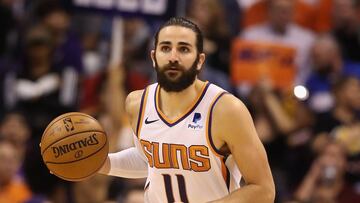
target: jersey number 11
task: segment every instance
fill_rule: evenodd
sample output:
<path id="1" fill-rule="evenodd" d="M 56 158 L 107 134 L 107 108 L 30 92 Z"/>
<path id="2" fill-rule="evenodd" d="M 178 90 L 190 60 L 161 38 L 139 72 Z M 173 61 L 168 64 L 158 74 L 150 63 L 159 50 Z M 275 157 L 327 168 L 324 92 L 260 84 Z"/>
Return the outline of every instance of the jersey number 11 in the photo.
<path id="1" fill-rule="evenodd" d="M 168 174 L 163 174 L 164 181 L 165 185 L 166 194 L 168 202 L 168 203 L 172 203 L 175 202 L 172 185 L 171 180 L 171 176 Z M 184 175 L 176 174 L 178 185 L 181 202 L 186 203 L 188 203 L 189 202 L 187 197 L 186 190 Z"/>

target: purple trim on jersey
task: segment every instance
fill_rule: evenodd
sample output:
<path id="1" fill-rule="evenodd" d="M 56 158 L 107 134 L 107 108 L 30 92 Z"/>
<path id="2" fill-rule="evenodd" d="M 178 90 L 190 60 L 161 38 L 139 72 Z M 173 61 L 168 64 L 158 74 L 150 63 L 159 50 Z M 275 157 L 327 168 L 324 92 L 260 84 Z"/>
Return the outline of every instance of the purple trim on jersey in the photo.
<path id="1" fill-rule="evenodd" d="M 139 139 L 139 135 L 138 134 L 141 120 L 142 110 L 143 112 L 144 99 L 146 94 L 148 90 L 148 88 L 146 88 L 143 93 L 141 98 L 140 109 L 139 111 L 137 124 L 136 131 L 136 135 Z"/>
<path id="2" fill-rule="evenodd" d="M 218 101 L 223 95 L 228 94 L 228 92 L 224 92 L 220 94 L 216 99 L 212 105 L 210 109 L 209 115 L 210 114 L 209 120 L 208 123 L 209 121 L 207 132 L 208 130 L 208 135 L 211 146 L 216 152 L 217 153 L 225 157 L 226 157 L 226 154 L 224 154 L 219 150 L 216 148 L 213 142 L 211 133 L 212 121 L 212 113 L 215 105 Z"/>
<path id="3" fill-rule="evenodd" d="M 191 109 L 190 111 L 189 111 L 179 119 L 173 123 L 171 123 L 167 122 L 165 118 L 164 119 L 158 111 L 157 105 L 158 105 L 156 101 L 157 94 L 156 93 L 158 90 L 159 86 L 158 84 L 155 90 L 154 99 L 155 109 L 158 115 L 163 122 L 170 127 L 171 127 L 177 124 L 183 120 L 188 116 L 195 110 L 198 105 L 202 100 L 210 85 L 210 83 L 209 81 L 206 85 L 205 89 L 203 90 L 202 94 L 196 103 Z"/>

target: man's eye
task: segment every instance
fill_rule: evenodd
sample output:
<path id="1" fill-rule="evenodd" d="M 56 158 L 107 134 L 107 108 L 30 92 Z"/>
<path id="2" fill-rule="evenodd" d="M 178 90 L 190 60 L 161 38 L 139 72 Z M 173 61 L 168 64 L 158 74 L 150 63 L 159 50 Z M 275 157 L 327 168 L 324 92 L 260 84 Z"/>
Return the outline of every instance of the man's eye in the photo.
<path id="1" fill-rule="evenodd" d="M 166 46 L 162 46 L 164 47 L 161 47 L 161 51 L 165 52 L 169 52 L 171 50 L 170 47 Z"/>
<path id="2" fill-rule="evenodd" d="M 180 47 L 179 51 L 183 53 L 186 53 L 190 51 L 190 49 L 186 47 Z"/>

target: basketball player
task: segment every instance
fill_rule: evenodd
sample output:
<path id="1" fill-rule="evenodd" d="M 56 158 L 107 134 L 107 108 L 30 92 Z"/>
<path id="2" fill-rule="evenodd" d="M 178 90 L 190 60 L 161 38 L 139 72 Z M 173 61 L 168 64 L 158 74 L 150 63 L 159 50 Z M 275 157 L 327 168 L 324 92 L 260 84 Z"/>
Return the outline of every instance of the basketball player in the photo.
<path id="1" fill-rule="evenodd" d="M 130 178 L 140 178 L 147 177 L 145 188 L 145 202 L 155 203 L 192 202 L 196 203 L 207 202 L 234 202 L 269 203 L 274 201 L 275 189 L 265 150 L 257 135 L 250 114 L 242 102 L 235 97 L 213 84 L 199 80 L 197 76 L 205 61 L 205 55 L 203 51 L 203 40 L 201 32 L 195 24 L 184 18 L 172 18 L 160 28 L 155 37 L 155 49 L 151 51 L 151 56 L 157 75 L 158 83 L 148 86 L 145 90 L 135 91 L 129 94 L 126 100 L 126 108 L 136 137 L 135 142 L 136 147 L 109 155 L 105 164 L 99 173 Z M 240 188 L 241 175 L 246 184 Z"/>

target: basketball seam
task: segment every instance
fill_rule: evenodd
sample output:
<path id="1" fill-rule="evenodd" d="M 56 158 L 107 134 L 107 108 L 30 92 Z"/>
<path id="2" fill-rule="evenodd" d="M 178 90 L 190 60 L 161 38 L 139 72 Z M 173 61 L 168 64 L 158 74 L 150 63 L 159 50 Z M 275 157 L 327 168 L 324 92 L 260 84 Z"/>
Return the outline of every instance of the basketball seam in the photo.
<path id="1" fill-rule="evenodd" d="M 78 112 L 68 112 L 70 113 L 66 113 L 66 114 L 59 117 L 57 119 L 55 118 L 57 120 L 53 120 L 46 128 L 43 134 L 40 142 L 42 142 L 43 139 L 45 134 L 47 133 L 48 129 L 50 129 L 52 125 L 58 121 L 64 118 L 71 116 L 84 116 L 92 119 L 93 120 L 97 121 L 96 119 L 86 114 L 85 114 Z"/>
<path id="2" fill-rule="evenodd" d="M 52 173 L 59 177 L 69 181 L 79 180 L 80 182 L 83 178 L 84 179 L 90 176 L 91 176 L 96 173 L 102 168 L 104 164 L 107 159 L 107 156 L 106 156 L 101 165 L 99 165 L 101 166 L 97 168 L 94 173 L 88 175 L 80 178 L 67 178 L 64 176 L 62 176 L 52 171 L 50 172 Z M 103 146 L 104 147 L 106 144 Z"/>
<path id="3" fill-rule="evenodd" d="M 64 164 L 71 163 L 75 162 L 80 161 L 89 157 L 97 153 L 104 148 L 107 142 L 105 142 L 103 146 L 93 153 L 88 155 L 87 156 L 80 159 L 74 160 L 75 161 L 60 162 L 54 162 L 48 161 L 44 163 L 48 164 L 46 163 L 55 164 Z"/>
<path id="4" fill-rule="evenodd" d="M 42 156 L 48 148 L 57 142 L 62 140 L 68 137 L 82 133 L 91 132 L 99 132 L 104 134 L 106 138 L 106 135 L 104 131 L 96 130 L 89 130 L 87 131 L 83 131 L 71 134 L 64 137 L 61 137 L 61 139 L 59 139 L 53 142 L 46 147 L 41 153 Z"/>

